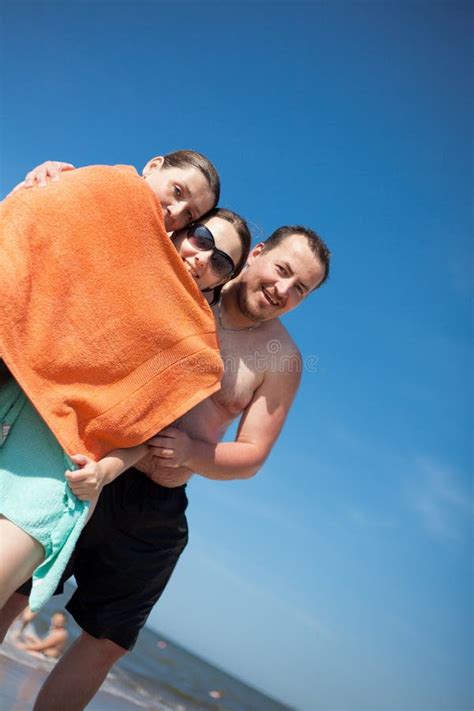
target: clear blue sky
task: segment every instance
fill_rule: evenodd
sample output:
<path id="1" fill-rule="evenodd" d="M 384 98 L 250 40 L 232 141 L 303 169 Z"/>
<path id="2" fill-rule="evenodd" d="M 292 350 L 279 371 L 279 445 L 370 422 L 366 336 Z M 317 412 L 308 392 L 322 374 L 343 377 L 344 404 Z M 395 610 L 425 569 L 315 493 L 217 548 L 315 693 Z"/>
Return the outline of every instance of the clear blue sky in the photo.
<path id="1" fill-rule="evenodd" d="M 331 281 L 285 321 L 307 360 L 302 387 L 284 432 L 263 470 L 252 481 L 220 483 L 197 479 L 189 486 L 191 541 L 167 592 L 153 614 L 152 622 L 180 643 L 271 694 L 305 711 L 467 711 L 473 704 L 468 673 L 472 662 L 472 516 L 472 326 L 472 12 L 468 3 L 456 2 L 188 2 L 2 2 L 2 191 L 4 195 L 34 165 L 50 157 L 77 163 L 131 163 L 141 168 L 152 155 L 190 146 L 211 156 L 223 179 L 223 204 L 243 213 L 252 222 L 257 239 L 284 223 L 305 223 L 319 230 L 334 251 Z"/>

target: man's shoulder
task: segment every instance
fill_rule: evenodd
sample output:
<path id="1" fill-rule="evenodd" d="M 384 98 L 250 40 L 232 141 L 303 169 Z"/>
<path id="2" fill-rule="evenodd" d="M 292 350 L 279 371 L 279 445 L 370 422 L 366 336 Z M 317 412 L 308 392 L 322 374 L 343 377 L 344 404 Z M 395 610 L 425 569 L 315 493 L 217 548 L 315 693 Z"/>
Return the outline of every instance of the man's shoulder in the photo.
<path id="1" fill-rule="evenodd" d="M 302 368 L 302 359 L 301 354 L 295 342 L 285 327 L 278 318 L 265 324 L 266 350 L 268 354 L 269 363 L 265 373 L 265 381 L 269 384 L 277 380 L 280 388 L 284 379 L 287 383 L 289 388 L 293 390 L 297 388 L 300 381 Z"/>
<path id="2" fill-rule="evenodd" d="M 47 636 L 48 641 L 53 644 L 57 644 L 63 642 L 68 638 L 68 632 L 64 629 L 53 629 Z M 47 638 L 42 638 L 45 639 Z"/>
<path id="3" fill-rule="evenodd" d="M 280 319 L 274 319 L 264 324 L 265 330 L 264 334 L 268 344 L 269 343 L 274 340 L 275 342 L 275 349 L 280 353 L 284 355 L 289 355 L 300 356 L 301 354 L 297 345 Z"/>

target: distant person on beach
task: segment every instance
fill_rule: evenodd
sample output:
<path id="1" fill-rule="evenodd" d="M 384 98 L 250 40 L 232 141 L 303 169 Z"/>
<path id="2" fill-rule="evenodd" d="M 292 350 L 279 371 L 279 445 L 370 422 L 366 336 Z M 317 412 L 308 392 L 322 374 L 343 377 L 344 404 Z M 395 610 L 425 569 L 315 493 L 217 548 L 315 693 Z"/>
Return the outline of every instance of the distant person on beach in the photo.
<path id="1" fill-rule="evenodd" d="M 39 638 L 34 624 L 34 620 L 38 614 L 36 612 L 32 612 L 29 606 L 27 606 L 15 621 L 14 625 L 11 629 L 11 637 L 14 641 L 25 642 L 35 641 Z"/>
<path id="2" fill-rule="evenodd" d="M 45 711 L 74 701 L 69 711 L 80 711 L 91 700 L 115 662 L 133 646 L 154 605 L 162 593 L 187 542 L 185 483 L 194 472 L 216 481 L 251 478 L 262 465 L 280 433 L 300 382 L 302 363 L 297 347 L 278 318 L 300 305 L 312 291 L 320 287 L 329 276 L 330 252 L 315 231 L 301 226 L 287 226 L 278 229 L 263 243 L 258 244 L 251 252 L 246 269 L 223 289 L 220 302 L 213 307 L 225 369 L 221 391 L 203 402 L 155 438 L 153 452 L 104 489 L 94 514 L 81 536 L 66 573 L 75 576 L 78 587 L 67 607 L 83 631 L 47 679 L 37 699 L 34 711 Z M 12 616 L 24 607 L 29 588 L 13 595 L 0 616 L 2 627 L 7 628 Z M 235 442 L 220 443 L 225 430 L 238 417 L 240 421 Z"/>
<path id="3" fill-rule="evenodd" d="M 3 202 L 0 271 L 0 354 L 13 376 L 0 390 L 0 412 L 2 423 L 0 461 L 0 607 L 34 571 L 30 605 L 37 610 L 55 590 L 90 508 L 83 500 L 97 499 L 101 487 L 145 454 L 145 441 L 219 388 L 222 368 L 213 316 L 202 291 L 216 292 L 244 266 L 250 245 L 250 234 L 244 220 L 231 211 L 212 208 L 219 195 L 219 177 L 209 161 L 196 152 L 184 151 L 150 160 L 141 178 L 132 166 L 92 166 L 75 171 L 43 190 L 17 190 Z M 65 477 L 65 464 L 84 468 Z M 93 460 L 101 460 L 101 470 L 86 468 Z M 188 228 L 180 229 L 191 219 L 197 219 Z"/>
<path id="4" fill-rule="evenodd" d="M 212 690 L 208 692 L 211 697 L 215 699 L 219 699 L 223 698 L 224 694 L 225 693 L 221 690 Z"/>
<path id="5" fill-rule="evenodd" d="M 51 617 L 50 628 L 46 636 L 42 638 L 38 638 L 22 643 L 16 645 L 28 652 L 51 658 L 59 658 L 65 647 L 69 637 L 67 629 L 67 615 L 61 611 L 55 611 Z"/>

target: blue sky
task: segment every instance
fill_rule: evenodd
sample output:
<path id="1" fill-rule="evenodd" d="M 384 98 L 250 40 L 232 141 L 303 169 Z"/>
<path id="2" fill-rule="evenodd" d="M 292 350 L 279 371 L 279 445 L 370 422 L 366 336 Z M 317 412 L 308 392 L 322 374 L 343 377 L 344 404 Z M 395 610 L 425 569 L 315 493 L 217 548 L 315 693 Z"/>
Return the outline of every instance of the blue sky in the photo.
<path id="1" fill-rule="evenodd" d="M 469 677 L 472 660 L 472 400 L 472 9 L 463 2 L 172 2 L 6 2 L 2 3 L 2 55 L 1 174 L 3 195 L 34 165 L 49 158 L 77 163 L 131 163 L 141 168 L 151 156 L 189 146 L 210 155 L 222 175 L 224 204 L 246 215 L 258 240 L 281 224 L 302 223 L 318 229 L 333 250 L 332 280 L 285 321 L 306 359 L 302 387 L 281 438 L 262 471 L 252 481 L 220 483 L 197 479 L 189 486 L 191 543 L 151 620 L 163 633 L 254 685 L 304 711 L 465 711 L 473 706 Z"/>

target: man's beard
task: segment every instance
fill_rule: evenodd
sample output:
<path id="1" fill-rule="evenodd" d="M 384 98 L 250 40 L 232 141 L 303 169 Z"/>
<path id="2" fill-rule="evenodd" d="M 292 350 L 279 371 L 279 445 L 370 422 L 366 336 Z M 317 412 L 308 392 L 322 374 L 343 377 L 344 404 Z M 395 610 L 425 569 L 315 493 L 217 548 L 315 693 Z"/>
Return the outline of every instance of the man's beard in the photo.
<path id="1" fill-rule="evenodd" d="M 244 283 L 240 282 L 238 285 L 237 298 L 237 302 L 239 309 L 243 316 L 254 322 L 263 322 L 265 319 L 259 310 L 250 306 L 248 295 L 249 291 L 248 286 Z"/>

